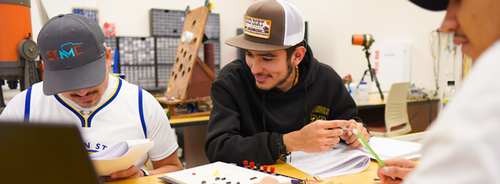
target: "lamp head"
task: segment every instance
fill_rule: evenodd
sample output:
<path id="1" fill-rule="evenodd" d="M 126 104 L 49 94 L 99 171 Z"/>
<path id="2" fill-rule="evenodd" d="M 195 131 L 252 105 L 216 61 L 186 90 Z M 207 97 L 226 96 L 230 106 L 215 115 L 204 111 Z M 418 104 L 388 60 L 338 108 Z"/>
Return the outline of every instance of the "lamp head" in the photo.
<path id="1" fill-rule="evenodd" d="M 370 47 L 375 40 L 374 40 L 372 35 L 370 34 L 353 34 L 352 39 L 352 45 L 359 45 L 361 46 Z"/>

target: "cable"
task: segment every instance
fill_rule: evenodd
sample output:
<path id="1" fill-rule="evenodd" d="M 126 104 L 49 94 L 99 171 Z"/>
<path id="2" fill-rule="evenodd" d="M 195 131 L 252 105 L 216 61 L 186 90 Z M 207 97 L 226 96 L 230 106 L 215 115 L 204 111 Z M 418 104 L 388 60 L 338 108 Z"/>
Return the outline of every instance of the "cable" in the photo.
<path id="1" fill-rule="evenodd" d="M 420 99 L 415 99 L 417 100 L 418 108 L 417 112 L 409 118 L 409 122 L 411 122 L 414 117 L 416 117 L 416 115 L 418 115 L 420 111 L 421 104 L 422 100 L 421 102 Z"/>
<path id="2" fill-rule="evenodd" d="M 454 33 L 447 33 L 446 45 L 445 50 L 450 51 L 448 52 L 453 53 L 453 57 L 452 62 L 453 62 L 452 75 L 452 79 L 455 80 L 455 73 L 456 53 L 457 49 L 456 46 L 453 41 L 453 37 Z"/>
<path id="3" fill-rule="evenodd" d="M 433 95 L 433 97 L 436 97 L 438 93 L 439 89 L 439 85 L 438 81 L 439 75 L 439 69 L 440 45 L 440 30 L 438 29 L 430 32 L 429 38 L 430 50 L 431 56 L 432 54 L 433 62 L 434 78 L 435 80 L 436 90 Z M 436 36 L 437 38 L 437 48 L 436 50 L 435 43 L 435 38 Z M 433 33 L 436 33 L 435 36 L 434 35 Z"/>
<path id="4" fill-rule="evenodd" d="M 456 59 L 456 55 L 457 49 L 455 44 L 453 47 L 453 67 L 452 72 L 453 80 L 455 80 L 455 71 Z"/>

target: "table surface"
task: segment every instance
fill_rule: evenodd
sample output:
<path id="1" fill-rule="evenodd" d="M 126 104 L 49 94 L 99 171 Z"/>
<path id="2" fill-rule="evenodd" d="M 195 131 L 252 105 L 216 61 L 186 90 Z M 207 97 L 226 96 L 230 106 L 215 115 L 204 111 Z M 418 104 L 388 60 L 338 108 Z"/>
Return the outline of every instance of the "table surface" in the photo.
<path id="1" fill-rule="evenodd" d="M 374 179 L 379 177 L 377 175 L 378 163 L 373 159 L 367 169 L 359 173 L 345 175 L 327 178 L 323 179 L 323 183 L 327 183 L 333 180 L 333 183 L 336 184 L 342 183 L 343 184 L 356 184 L 361 183 L 365 184 L 369 183 L 376 184 L 380 184 L 380 181 L 374 181 Z M 315 178 L 295 168 L 290 165 L 278 160 L 276 164 L 273 165 L 275 168 L 276 173 L 300 179 L 306 179 L 311 180 Z M 156 175 L 145 177 L 129 179 L 118 181 L 111 182 L 107 182 L 107 184 L 164 184 L 164 182 L 157 178 L 163 176 L 163 174 L 158 174 L 160 175 Z M 393 137 L 394 139 L 414 137 L 419 138 L 426 132 L 419 132 L 417 133 L 407 134 L 405 135 Z M 418 160 L 414 161 L 418 163 Z"/>
<path id="2" fill-rule="evenodd" d="M 364 183 L 362 184 L 371 183 L 377 184 L 381 182 L 374 181 L 375 178 L 378 178 L 376 172 L 377 174 L 378 163 L 372 160 L 370 164 L 366 170 L 362 172 L 358 173 L 339 176 L 323 179 L 323 182 L 327 183 L 333 180 L 335 184 L 340 183 L 345 184 L 356 183 Z M 304 179 L 313 180 L 314 178 L 291 166 L 279 160 L 274 166 L 277 173 L 280 174 L 297 178 Z M 163 174 L 158 174 L 160 175 L 156 175 L 150 176 L 137 178 L 122 180 L 121 181 L 107 182 L 106 184 L 163 184 L 166 183 L 157 178 L 163 176 Z"/>
<path id="3" fill-rule="evenodd" d="M 191 117 L 178 118 L 174 118 L 169 120 L 170 125 L 174 128 L 179 127 L 192 126 L 197 125 L 208 124 L 209 116 L 207 115 L 203 116 Z"/>

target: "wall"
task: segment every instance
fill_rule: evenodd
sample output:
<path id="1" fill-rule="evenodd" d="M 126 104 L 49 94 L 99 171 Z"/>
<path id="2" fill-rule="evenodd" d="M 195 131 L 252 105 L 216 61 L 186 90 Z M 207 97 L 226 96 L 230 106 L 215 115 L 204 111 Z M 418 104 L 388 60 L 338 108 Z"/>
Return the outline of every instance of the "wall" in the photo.
<path id="1" fill-rule="evenodd" d="M 142 0 L 140 1 L 134 0 L 47 0 L 41 0 L 47 12 L 49 18 L 62 13 L 70 13 L 73 7 L 82 7 L 97 8 L 99 12 L 99 23 L 102 27 L 105 22 L 115 23 L 116 36 L 129 36 L 146 37 L 150 36 L 149 27 L 149 10 L 153 8 L 164 9 L 185 10 L 188 5 L 192 9 L 205 5 L 205 0 Z M 236 29 L 243 26 L 243 17 L 247 7 L 254 1 L 252 0 L 212 0 L 214 7 L 212 12 L 220 14 L 220 40 L 223 41 L 228 38 L 236 35 Z M 221 67 L 237 57 L 236 49 L 221 43 Z M 32 17 L 33 33 L 36 40 L 38 33 L 42 26 L 39 18 L 36 0 L 31 0 L 32 8 L 31 7 Z"/>
<path id="2" fill-rule="evenodd" d="M 71 13 L 72 8 L 77 7 L 85 7 L 96 8 L 96 0 L 40 0 L 46 12 L 49 19 L 59 14 Z M 33 35 L 34 41 L 36 41 L 39 32 L 42 26 L 39 9 L 40 7 L 37 0 L 31 0 L 31 11 Z"/>
<path id="3" fill-rule="evenodd" d="M 410 43 L 412 47 L 411 81 L 417 85 L 425 88 L 428 93 L 436 90 L 435 73 L 438 73 L 439 97 L 446 85 L 446 81 L 453 78 L 453 63 L 455 63 L 455 80 L 460 78 L 460 62 L 462 54 L 459 50 L 455 55 L 445 50 L 447 34 L 441 34 L 440 61 L 438 70 L 434 71 L 435 66 L 439 65 L 433 61 L 430 50 L 430 32 L 439 28 L 446 12 L 432 12 L 421 9 L 408 1 L 394 0 L 352 0 L 348 1 L 336 0 L 288 0 L 300 9 L 309 26 L 309 43 L 313 50 L 316 58 L 325 63 L 331 65 L 342 77 L 350 73 L 355 80 L 359 81 L 364 70 L 368 68 L 364 53 L 361 46 L 355 46 L 351 45 L 352 34 L 373 34 L 376 43 L 403 42 Z M 116 23 L 116 36 L 149 36 L 149 9 L 154 8 L 183 10 L 189 5 L 192 9 L 203 5 L 205 1 L 201 0 L 184 0 L 180 1 L 166 0 L 144 0 L 138 1 L 128 0 L 42 0 L 49 17 L 62 13 L 69 13 L 72 7 L 98 7 L 100 23 L 109 22 Z M 215 4 L 213 12 L 220 14 L 221 30 L 221 41 L 236 35 L 236 29 L 243 26 L 243 17 L 247 7 L 254 0 L 211 0 Z M 230 62 L 236 57 L 236 49 L 221 43 L 221 67 Z M 40 27 L 36 0 L 32 0 L 32 13 L 33 29 L 35 40 Z"/>
<path id="4" fill-rule="evenodd" d="M 411 60 L 411 70 L 410 79 L 412 83 L 426 88 L 429 92 L 436 89 L 433 64 L 437 66 L 433 61 L 430 50 L 430 32 L 439 28 L 446 12 L 433 12 L 425 10 L 408 1 L 394 0 L 353 0 L 347 1 L 333 0 L 318 0 L 312 1 L 288 0 L 300 8 L 309 26 L 309 42 L 316 56 L 319 60 L 332 66 L 343 77 L 349 73 L 358 83 L 368 66 L 362 46 L 353 46 L 351 42 L 352 34 L 372 34 L 376 43 L 403 42 L 410 43 L 412 47 Z M 452 79 L 452 69 L 448 65 L 453 62 L 449 52 L 444 52 L 444 43 L 446 43 L 446 34 L 441 34 L 441 62 L 439 76 L 440 89 L 445 89 L 446 80 Z M 462 53 L 457 53 L 457 62 Z M 460 68 L 456 72 L 460 74 Z"/>

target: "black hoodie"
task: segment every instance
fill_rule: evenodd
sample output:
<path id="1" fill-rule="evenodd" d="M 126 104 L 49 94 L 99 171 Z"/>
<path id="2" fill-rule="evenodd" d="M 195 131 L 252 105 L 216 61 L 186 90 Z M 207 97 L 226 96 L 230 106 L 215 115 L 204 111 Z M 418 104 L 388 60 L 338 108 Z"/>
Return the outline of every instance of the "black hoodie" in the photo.
<path id="1" fill-rule="evenodd" d="M 362 122 L 357 116 L 357 106 L 344 85 L 340 76 L 328 65 L 318 62 L 313 56 L 311 48 L 307 47 L 306 55 L 299 65 L 299 82 L 286 92 L 276 89 L 265 91 L 259 89 L 256 85 L 255 79 L 248 65 L 243 60 L 236 60 L 226 65 L 220 72 L 216 80 L 212 83 L 211 96 L 213 103 L 209 121 L 205 146 L 205 152 L 210 162 L 221 161 L 242 164 L 244 160 L 262 164 L 274 164 L 279 157 L 277 135 L 299 130 L 307 124 L 316 120 L 354 119 L 358 122 Z"/>

